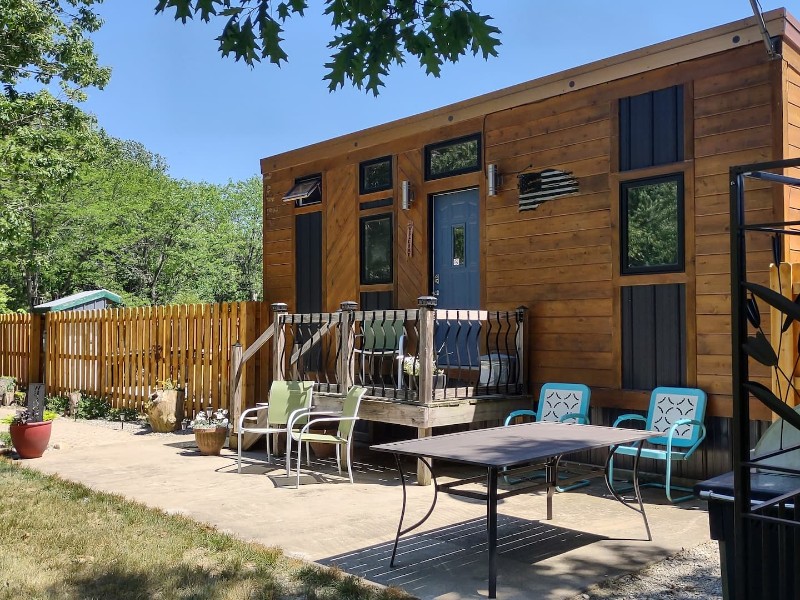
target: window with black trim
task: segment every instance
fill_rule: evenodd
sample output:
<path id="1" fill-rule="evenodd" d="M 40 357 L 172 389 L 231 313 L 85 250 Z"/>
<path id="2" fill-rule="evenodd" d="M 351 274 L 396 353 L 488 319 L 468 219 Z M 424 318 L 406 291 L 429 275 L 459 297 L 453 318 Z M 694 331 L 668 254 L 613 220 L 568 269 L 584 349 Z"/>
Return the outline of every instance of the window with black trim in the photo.
<path id="1" fill-rule="evenodd" d="M 670 272 L 682 271 L 684 267 L 684 190 L 683 173 L 666 176 L 627 181 L 620 184 L 621 216 L 621 273 L 628 274 Z"/>
<path id="2" fill-rule="evenodd" d="M 362 285 L 393 283 L 393 246 L 392 215 L 388 213 L 374 216 L 362 217 L 360 221 L 360 280 Z"/>
<path id="3" fill-rule="evenodd" d="M 318 204 L 322 202 L 321 185 L 323 177 L 319 174 L 296 179 L 295 184 L 282 198 L 283 202 L 294 202 L 296 207 Z"/>
<path id="4" fill-rule="evenodd" d="M 619 103 L 619 129 L 620 171 L 624 171 L 682 161 L 684 157 L 684 114 L 683 85 L 663 89 L 621 99 Z"/>
<path id="5" fill-rule="evenodd" d="M 467 136 L 430 145 L 425 147 L 425 179 L 430 180 L 481 170 L 481 134 Z"/>
<path id="6" fill-rule="evenodd" d="M 359 193 L 364 194 L 391 189 L 393 185 L 392 168 L 392 156 L 384 157 L 360 163 L 359 168 Z"/>

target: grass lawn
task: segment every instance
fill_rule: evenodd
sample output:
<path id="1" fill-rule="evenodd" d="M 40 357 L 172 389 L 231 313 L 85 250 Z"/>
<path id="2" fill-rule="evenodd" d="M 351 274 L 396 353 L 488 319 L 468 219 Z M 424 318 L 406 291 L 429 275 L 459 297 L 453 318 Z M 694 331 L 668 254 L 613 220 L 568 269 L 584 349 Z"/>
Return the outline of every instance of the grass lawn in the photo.
<path id="1" fill-rule="evenodd" d="M 378 589 L 342 572 L 285 557 L 280 550 L 241 541 L 184 517 L 165 514 L 115 495 L 93 492 L 86 487 L 20 467 L 0 458 L 0 599 L 207 599 L 310 599 L 392 600 L 411 597 L 398 589 Z"/>

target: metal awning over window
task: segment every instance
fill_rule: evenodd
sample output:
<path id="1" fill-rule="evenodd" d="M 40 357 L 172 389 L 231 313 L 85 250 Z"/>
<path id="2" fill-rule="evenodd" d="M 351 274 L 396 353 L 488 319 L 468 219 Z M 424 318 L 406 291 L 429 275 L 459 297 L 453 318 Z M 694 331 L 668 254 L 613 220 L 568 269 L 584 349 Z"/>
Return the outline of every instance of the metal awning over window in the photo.
<path id="1" fill-rule="evenodd" d="M 313 200 L 313 195 L 318 194 L 321 186 L 321 177 L 315 177 L 310 179 L 304 180 L 297 183 L 282 197 L 283 202 L 296 202 L 301 205 L 305 203 L 306 200 Z"/>

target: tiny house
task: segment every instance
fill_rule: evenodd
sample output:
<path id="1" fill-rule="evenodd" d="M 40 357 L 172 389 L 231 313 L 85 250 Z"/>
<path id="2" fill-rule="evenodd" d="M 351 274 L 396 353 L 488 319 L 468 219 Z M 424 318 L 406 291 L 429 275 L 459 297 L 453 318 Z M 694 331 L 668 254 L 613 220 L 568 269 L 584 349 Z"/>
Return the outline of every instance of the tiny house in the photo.
<path id="1" fill-rule="evenodd" d="M 709 396 L 708 437 L 703 455 L 684 474 L 700 478 L 729 469 L 729 437 L 732 395 L 731 368 L 729 167 L 800 156 L 800 37 L 798 22 L 782 8 L 763 15 L 778 54 L 770 55 L 756 18 L 745 19 L 551 75 L 442 108 L 262 159 L 264 202 L 264 297 L 267 302 L 286 302 L 293 313 L 335 312 L 343 301 L 356 301 L 362 309 L 415 309 L 419 296 L 435 296 L 440 309 L 526 310 L 524 381 L 534 398 L 545 381 L 585 383 L 592 389 L 593 423 L 610 425 L 618 413 L 646 409 L 650 389 L 660 385 L 701 387 Z M 752 184 L 749 218 L 761 222 L 785 220 L 800 207 L 797 195 L 766 183 Z M 748 264 L 759 270 L 766 286 L 773 251 L 766 244 L 749 248 Z M 761 405 L 754 407 L 753 436 L 772 417 Z M 796 260 L 799 246 L 781 248 L 782 261 Z M 769 386 L 769 372 L 757 373 Z"/>

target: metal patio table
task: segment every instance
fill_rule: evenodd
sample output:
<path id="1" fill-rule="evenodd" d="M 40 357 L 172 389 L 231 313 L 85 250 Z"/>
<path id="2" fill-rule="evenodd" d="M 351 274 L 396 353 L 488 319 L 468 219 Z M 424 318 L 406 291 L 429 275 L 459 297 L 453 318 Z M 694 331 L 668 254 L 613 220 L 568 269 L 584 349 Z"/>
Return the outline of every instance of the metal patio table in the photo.
<path id="1" fill-rule="evenodd" d="M 639 490 L 638 473 L 640 452 L 634 457 L 633 486 L 637 508 L 614 490 L 608 479 L 608 466 L 611 450 L 603 468 L 587 466 L 581 473 L 565 478 L 558 479 L 559 463 L 563 455 L 605 447 L 612 450 L 618 445 L 637 443 L 641 452 L 642 441 L 660 434 L 658 432 L 566 423 L 535 422 L 523 424 L 455 433 L 371 446 L 372 450 L 391 453 L 395 456 L 403 488 L 403 498 L 400 520 L 390 563 L 393 568 L 400 537 L 422 525 L 430 516 L 435 508 L 438 492 L 486 501 L 489 573 L 488 588 L 490 598 L 496 598 L 497 562 L 497 500 L 545 487 L 547 491 L 547 520 L 552 519 L 552 497 L 557 486 L 592 477 L 604 476 L 609 490 L 616 499 L 642 516 L 649 542 L 652 537 Z M 407 495 L 401 456 L 410 456 L 421 460 L 431 472 L 434 485 L 434 496 L 430 508 L 420 521 L 403 529 Z M 486 468 L 486 490 L 458 489 L 466 485 L 484 481 L 484 476 L 462 479 L 442 484 L 437 482 L 435 468 L 429 459 L 443 460 Z M 546 473 L 542 482 L 498 492 L 498 472 L 510 478 L 522 471 L 543 468 Z"/>

